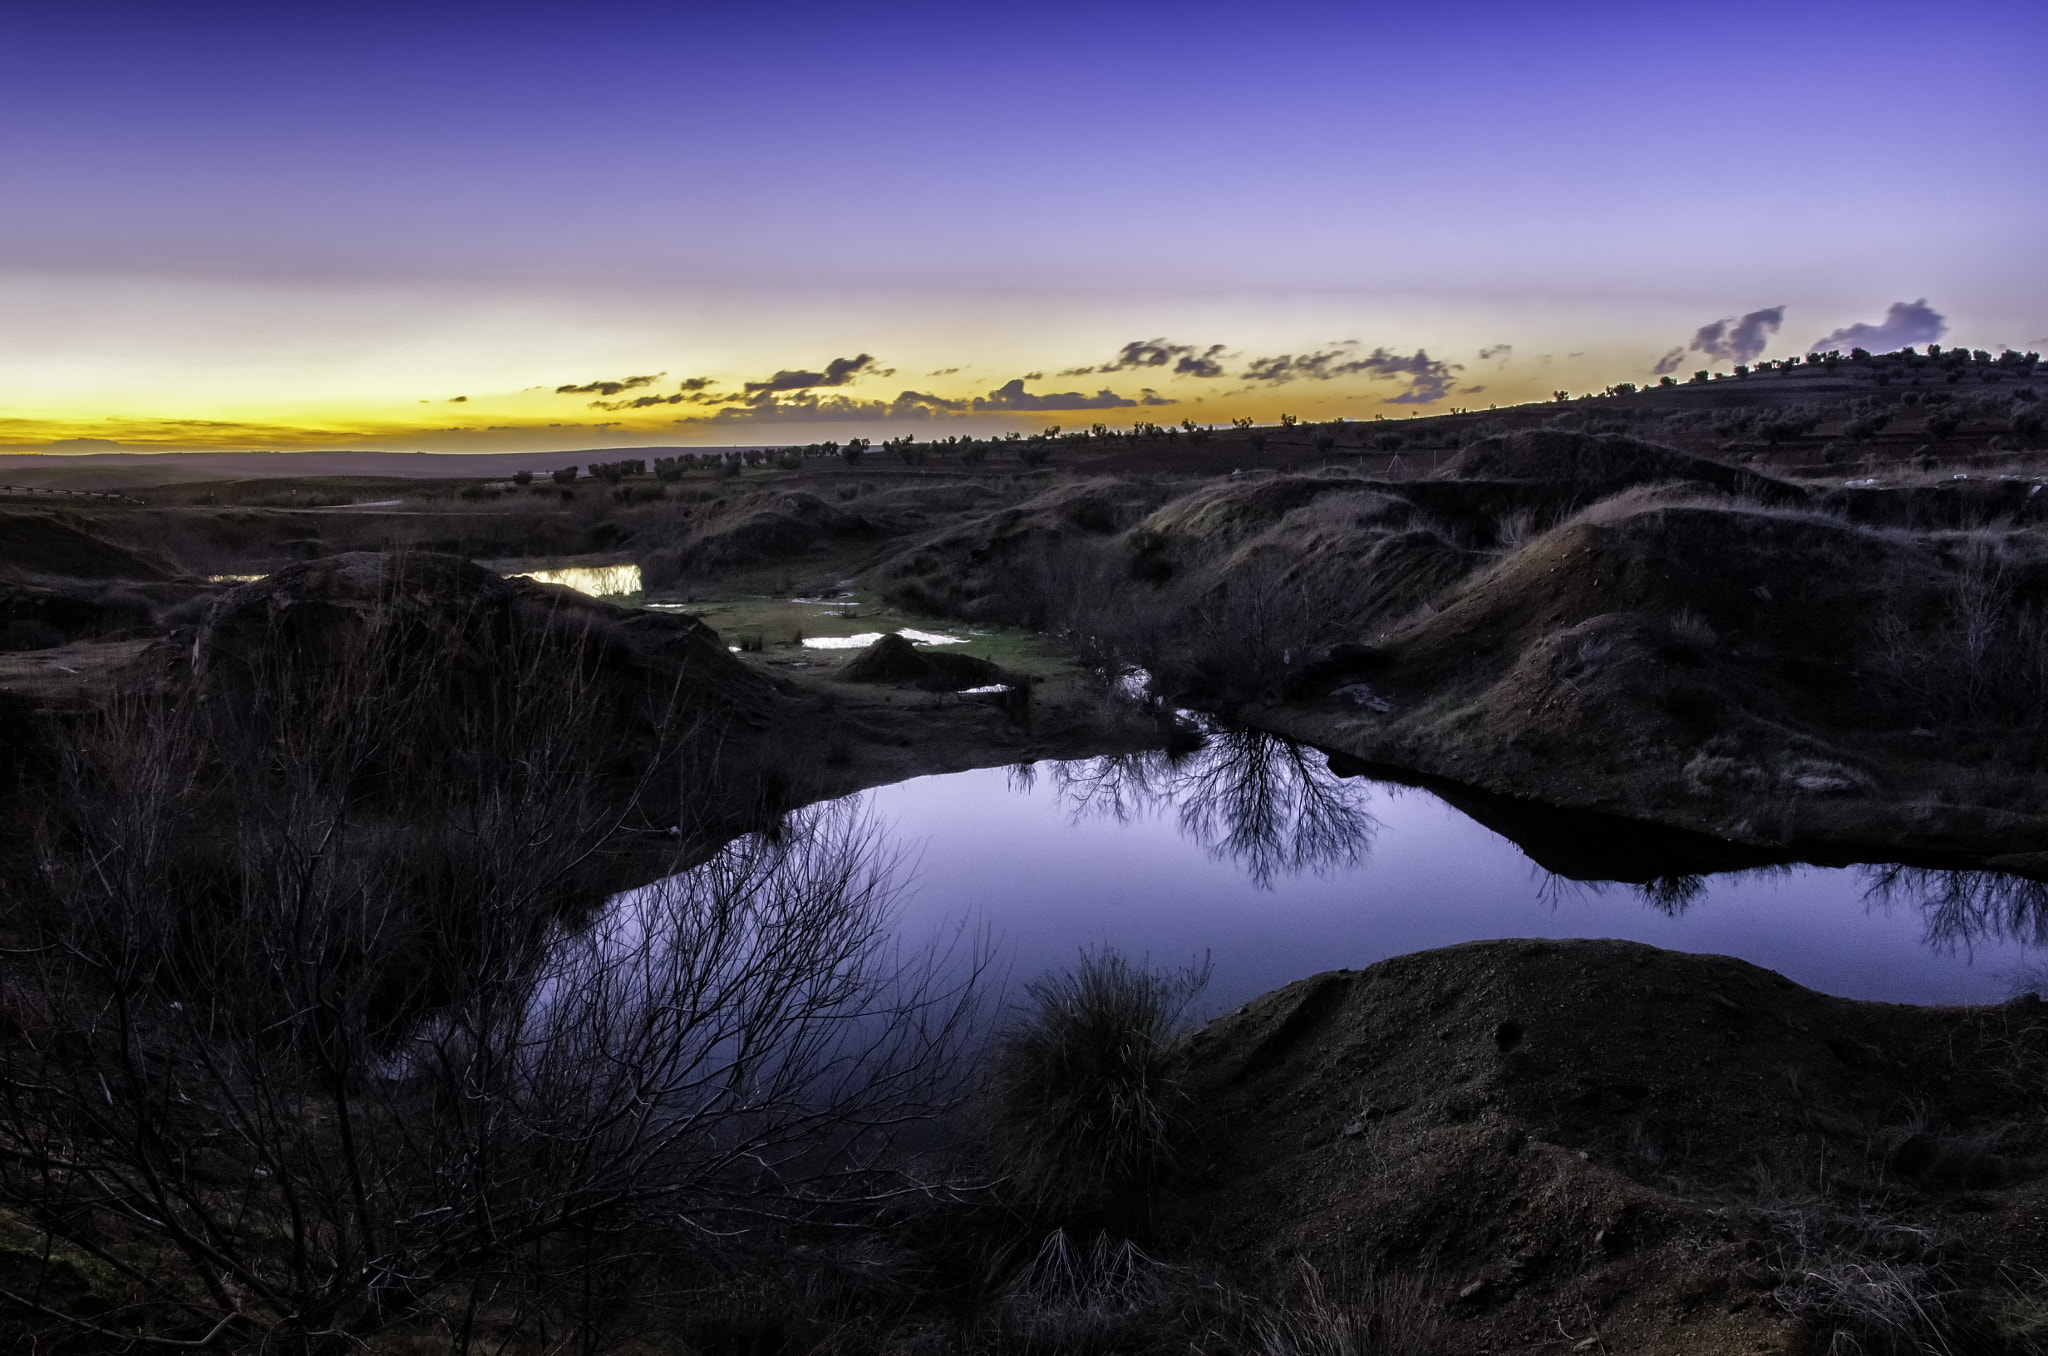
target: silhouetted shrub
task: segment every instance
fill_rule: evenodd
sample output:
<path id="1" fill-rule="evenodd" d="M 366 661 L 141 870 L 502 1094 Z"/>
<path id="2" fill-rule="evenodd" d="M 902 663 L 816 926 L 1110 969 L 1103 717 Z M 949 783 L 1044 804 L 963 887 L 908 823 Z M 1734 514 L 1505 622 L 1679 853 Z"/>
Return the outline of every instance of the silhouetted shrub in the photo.
<path id="1" fill-rule="evenodd" d="M 1989 721 L 2039 731 L 2048 723 L 2048 610 L 2040 601 L 2038 584 L 2024 564 L 2007 559 L 1995 541 L 1972 540 L 1937 597 L 1931 618 L 1909 619 L 1901 606 L 1879 618 L 1877 672 L 1908 720 L 1943 722 Z"/>
<path id="2" fill-rule="evenodd" d="M 38 619 L 17 619 L 0 626 L 0 652 L 15 652 L 52 648 L 66 644 L 67 638 L 62 631 Z"/>
<path id="3" fill-rule="evenodd" d="M 1142 1216 L 1149 1194 L 1173 1171 L 1189 1111 L 1180 1080 L 1185 1061 L 1179 1043 L 1182 1015 L 1209 978 L 1207 964 L 1174 973 L 1154 972 L 1112 950 L 1084 954 L 1073 969 L 1045 976 L 1025 986 L 1025 1003 L 999 1041 L 991 1074 L 995 1121 L 993 1146 L 1013 1197 L 1022 1205 L 1062 1222 L 1088 1222 L 1128 1228 Z"/>

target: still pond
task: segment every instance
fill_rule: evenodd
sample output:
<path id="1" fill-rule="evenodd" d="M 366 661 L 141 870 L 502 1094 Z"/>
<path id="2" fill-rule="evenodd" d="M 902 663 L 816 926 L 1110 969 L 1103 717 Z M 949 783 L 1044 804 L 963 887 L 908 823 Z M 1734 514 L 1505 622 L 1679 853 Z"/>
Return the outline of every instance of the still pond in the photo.
<path id="1" fill-rule="evenodd" d="M 1215 1012 L 1312 973 L 1464 941 L 1498 938 L 1625 938 L 1677 950 L 1735 955 L 1831 995 L 1909 1003 L 1995 1003 L 2026 979 L 2048 936 L 2048 886 L 1992 873 L 1795 865 L 1709 873 L 1675 871 L 1638 884 L 1572 879 L 1540 867 L 1521 847 L 1428 791 L 1333 773 L 1319 752 L 1249 732 L 1217 730 L 1201 750 L 1177 758 L 1158 753 L 927 776 L 866 792 L 858 799 L 906 858 L 897 927 L 906 939 L 965 925 L 989 937 L 1013 982 L 1071 962 L 1081 949 L 1110 945 L 1164 968 L 1210 956 L 1214 973 L 1202 1006 Z"/>

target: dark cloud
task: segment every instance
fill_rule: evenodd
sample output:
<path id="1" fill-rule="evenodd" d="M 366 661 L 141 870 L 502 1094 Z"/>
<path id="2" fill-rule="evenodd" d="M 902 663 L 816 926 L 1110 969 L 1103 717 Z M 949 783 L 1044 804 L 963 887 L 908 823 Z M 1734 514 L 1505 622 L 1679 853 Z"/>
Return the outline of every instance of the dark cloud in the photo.
<path id="1" fill-rule="evenodd" d="M 1161 397 L 1153 388 L 1141 388 L 1141 395 L 1138 404 L 1144 406 L 1151 406 L 1170 405 L 1176 403 L 1173 399 Z"/>
<path id="2" fill-rule="evenodd" d="M 595 394 L 605 396 L 615 396 L 625 391 L 649 386 L 666 373 L 658 373 L 631 377 L 615 380 L 602 380 L 581 384 L 564 384 L 555 388 L 555 394 Z"/>
<path id="3" fill-rule="evenodd" d="M 1445 398 L 1454 379 L 1450 374 L 1463 368 L 1458 365 L 1430 359 L 1425 350 L 1419 349 L 1412 355 L 1405 357 L 1377 348 L 1373 354 L 1351 366 L 1367 374 L 1380 377 L 1408 376 L 1412 379 L 1409 389 L 1391 398 L 1389 404 L 1430 404 Z"/>
<path id="4" fill-rule="evenodd" d="M 466 403 L 469 398 L 465 395 L 451 398 L 448 403 Z"/>
<path id="5" fill-rule="evenodd" d="M 675 422 L 721 426 L 760 423 L 816 423 L 866 421 L 924 421 L 961 415 L 967 412 L 967 402 L 907 389 L 892 400 L 862 400 L 846 396 L 803 393 L 785 397 L 759 397 L 730 405 L 711 416 L 689 416 Z"/>
<path id="6" fill-rule="evenodd" d="M 675 393 L 667 395 L 648 395 L 615 401 L 590 401 L 590 408 L 612 411 L 635 410 L 664 405 L 690 404 L 701 405 L 719 405 L 739 402 L 744 398 L 736 394 L 722 395 L 709 393 L 708 388 L 718 384 L 717 379 L 704 377 L 682 379 Z"/>
<path id="7" fill-rule="evenodd" d="M 590 401 L 589 408 L 611 411 L 632 410 L 664 405 L 682 404 L 689 400 L 693 403 L 701 403 L 679 393 L 668 395 L 650 395 L 615 401 Z"/>
<path id="8" fill-rule="evenodd" d="M 1946 318 L 1929 307 L 1926 298 L 1911 303 L 1895 302 L 1890 305 L 1883 320 L 1875 324 L 1859 323 L 1835 331 L 1810 345 L 1809 352 L 1860 347 L 1873 352 L 1888 352 L 1934 342 L 1947 331 Z"/>
<path id="9" fill-rule="evenodd" d="M 1498 358 L 1504 359 L 1512 354 L 1513 348 L 1512 344 L 1503 343 L 1478 350 L 1478 358 L 1482 361 L 1488 361 Z"/>
<path id="10" fill-rule="evenodd" d="M 905 391 L 893 400 L 864 400 L 847 396 L 819 394 L 820 389 L 847 385 L 862 378 L 892 376 L 894 370 L 881 367 L 871 354 L 834 359 L 820 372 L 782 369 L 766 380 L 745 382 L 741 392 L 718 394 L 706 389 L 718 383 L 712 378 L 691 378 L 681 382 L 676 395 L 648 396 L 601 406 L 608 409 L 636 409 L 659 404 L 719 407 L 713 415 L 687 415 L 675 421 L 680 424 L 809 423 L 872 420 L 930 419 L 966 411 L 966 402 L 914 391 Z"/>
<path id="11" fill-rule="evenodd" d="M 1430 404 L 1445 398 L 1461 366 L 1430 358 L 1422 348 L 1407 356 L 1381 347 L 1362 357 L 1354 357 L 1357 344 L 1348 342 L 1329 349 L 1296 355 L 1288 354 L 1254 360 L 1243 374 L 1246 380 L 1282 384 L 1299 379 L 1329 380 L 1356 375 L 1383 378 L 1410 377 L 1410 388 L 1391 398 L 1389 403 Z"/>
<path id="12" fill-rule="evenodd" d="M 987 396 L 974 399 L 970 408 L 976 413 L 1054 411 L 1132 407 L 1139 403 L 1102 388 L 1092 397 L 1079 392 L 1034 394 L 1023 391 L 1024 377 L 1010 381 Z"/>
<path id="13" fill-rule="evenodd" d="M 963 370 L 961 367 L 952 367 L 948 368 L 935 370 L 927 373 L 926 376 L 944 376 L 956 374 Z"/>
<path id="14" fill-rule="evenodd" d="M 745 383 L 744 389 L 749 397 L 846 385 L 863 377 L 882 377 L 894 374 L 892 369 L 882 369 L 871 355 L 863 353 L 851 358 L 838 358 L 831 361 L 823 372 L 787 370 L 780 371 L 766 381 Z"/>
<path id="15" fill-rule="evenodd" d="M 1786 308 L 1782 305 L 1716 321 L 1699 327 L 1688 347 L 1671 349 L 1654 365 L 1653 373 L 1667 376 L 1684 362 L 1686 353 L 1698 352 L 1711 362 L 1747 364 L 1763 354 L 1771 338 L 1780 328 Z"/>
<path id="16" fill-rule="evenodd" d="M 1299 355 L 1287 354 L 1252 360 L 1243 375 L 1244 379 L 1280 384 L 1303 378 L 1325 380 L 1342 374 L 1335 366 L 1339 360 L 1347 358 L 1355 345 L 1346 344 L 1333 349 Z"/>
<path id="17" fill-rule="evenodd" d="M 1225 345 L 1216 344 L 1203 348 L 1192 345 L 1173 344 L 1161 338 L 1147 341 L 1133 341 L 1123 345 L 1114 361 L 1096 366 L 1063 370 L 1059 376 L 1082 376 L 1145 368 L 1171 367 L 1173 374 L 1203 378 L 1221 377 L 1225 372 L 1221 359 L 1226 353 Z"/>

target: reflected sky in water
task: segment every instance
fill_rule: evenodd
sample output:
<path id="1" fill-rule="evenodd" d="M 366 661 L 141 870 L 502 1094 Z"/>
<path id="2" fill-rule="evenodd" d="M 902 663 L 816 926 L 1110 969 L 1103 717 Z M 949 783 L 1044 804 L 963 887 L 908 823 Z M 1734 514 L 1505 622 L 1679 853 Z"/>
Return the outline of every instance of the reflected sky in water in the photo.
<path id="1" fill-rule="evenodd" d="M 562 585 L 591 596 L 605 597 L 635 594 L 642 591 L 641 571 L 638 563 L 606 566 L 568 566 L 517 572 L 506 577 L 529 578 L 541 583 Z"/>
<path id="2" fill-rule="evenodd" d="M 1150 754 L 925 777 L 864 794 L 867 805 L 917 863 L 899 911 L 910 933 L 965 918 L 990 928 L 1017 979 L 1072 960 L 1078 948 L 1108 943 L 1170 966 L 1210 952 L 1216 966 L 1206 1005 L 1217 1010 L 1311 973 L 1463 941 L 1509 937 L 1620 937 L 1678 950 L 1740 956 L 1828 994 L 1914 1003 L 1996 1002 L 2048 941 L 2048 887 L 2013 877 L 1892 867 L 1778 867 L 1708 876 L 1672 875 L 1648 885 L 1570 881 L 1539 868 L 1516 845 L 1427 792 L 1330 773 L 1321 754 L 1261 736 L 1223 732 L 1193 755 Z"/>

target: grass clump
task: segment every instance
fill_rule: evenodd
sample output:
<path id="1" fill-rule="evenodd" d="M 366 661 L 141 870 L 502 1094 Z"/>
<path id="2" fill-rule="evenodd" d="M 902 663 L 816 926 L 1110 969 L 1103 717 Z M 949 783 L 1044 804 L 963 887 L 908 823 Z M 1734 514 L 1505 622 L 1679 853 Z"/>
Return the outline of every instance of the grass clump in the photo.
<path id="1" fill-rule="evenodd" d="M 1172 1173 L 1188 1119 L 1181 1040 L 1183 1014 L 1210 977 L 1208 962 L 1176 972 L 1157 972 L 1107 949 L 1082 955 L 1075 968 L 1042 977 L 1026 986 L 1024 1005 L 999 1041 L 992 1068 L 996 1155 L 1015 1199 L 1024 1209 L 1069 1225 L 1094 1225 L 1128 1232 L 1145 1216 L 1153 1190 Z"/>

